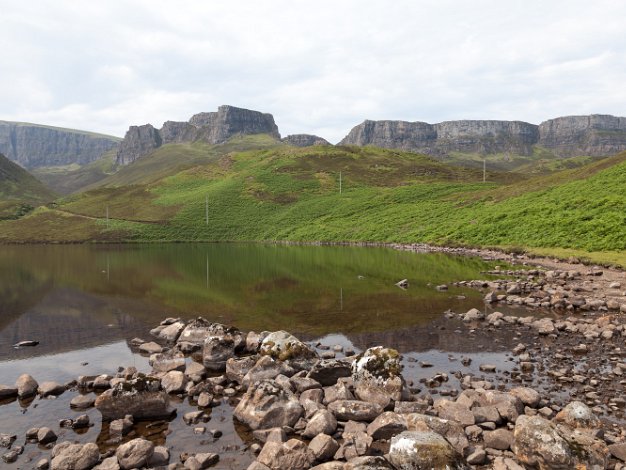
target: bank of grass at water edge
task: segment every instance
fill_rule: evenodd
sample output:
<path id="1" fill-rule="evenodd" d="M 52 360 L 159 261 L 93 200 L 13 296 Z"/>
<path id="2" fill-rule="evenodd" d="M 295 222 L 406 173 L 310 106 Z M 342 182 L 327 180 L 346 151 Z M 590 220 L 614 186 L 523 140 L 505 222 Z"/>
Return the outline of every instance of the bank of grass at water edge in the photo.
<path id="1" fill-rule="evenodd" d="M 488 183 L 482 183 L 482 171 L 446 165 L 422 155 L 367 147 L 318 147 L 299 149 L 264 141 L 265 148 L 246 151 L 244 143 L 232 144 L 226 153 L 200 145 L 170 145 L 170 151 L 186 164 L 168 172 L 166 163 L 168 152 L 157 155 L 157 161 L 140 163 L 146 172 L 144 180 L 132 165 L 123 169 L 98 188 L 57 201 L 56 207 L 37 210 L 18 221 L 3 224 L 0 239 L 35 241 L 289 241 L 414 243 L 423 242 L 440 245 L 519 247 L 539 253 L 570 253 L 599 262 L 626 265 L 622 252 L 626 247 L 626 153 L 578 168 L 540 177 L 529 178 L 509 173 L 488 173 Z"/>

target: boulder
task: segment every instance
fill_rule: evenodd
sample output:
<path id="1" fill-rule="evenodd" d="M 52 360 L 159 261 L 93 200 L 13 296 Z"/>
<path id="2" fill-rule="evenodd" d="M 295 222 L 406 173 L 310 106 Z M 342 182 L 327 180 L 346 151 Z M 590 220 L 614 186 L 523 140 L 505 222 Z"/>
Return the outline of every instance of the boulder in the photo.
<path id="1" fill-rule="evenodd" d="M 337 419 L 344 421 L 350 420 L 357 421 L 371 422 L 379 415 L 383 412 L 383 408 L 379 404 L 355 400 L 338 400 L 328 404 L 328 410 L 332 412 Z"/>
<path id="2" fill-rule="evenodd" d="M 153 455 L 155 446 L 152 442 L 142 438 L 136 438 L 118 447 L 115 454 L 122 470 L 140 468 L 147 465 L 148 462 Z"/>
<path id="3" fill-rule="evenodd" d="M 38 393 L 43 397 L 51 395 L 55 396 L 60 395 L 67 390 L 65 386 L 53 381 L 48 381 L 41 383 L 38 387 Z"/>
<path id="4" fill-rule="evenodd" d="M 294 426 L 304 413 L 304 409 L 294 394 L 281 387 L 273 380 L 266 380 L 251 384 L 234 411 L 234 416 L 240 421 L 246 424 L 253 429 L 263 429 L 286 426 Z"/>
<path id="5" fill-rule="evenodd" d="M 407 430 L 407 425 L 405 417 L 402 416 L 393 412 L 384 412 L 368 425 L 367 432 L 374 440 L 382 440 L 380 439 L 388 440 L 400 433 Z"/>
<path id="6" fill-rule="evenodd" d="M 208 337 L 216 337 L 233 339 L 237 350 L 245 346 L 245 338 L 241 332 L 236 328 L 232 327 L 228 327 L 219 323 L 211 322 L 199 316 L 198 318 L 189 322 L 181 333 L 178 339 L 178 343 L 184 342 L 199 345 L 203 345 L 205 341 Z"/>
<path id="7" fill-rule="evenodd" d="M 286 331 L 281 330 L 274 332 L 268 334 L 262 341 L 259 348 L 259 355 L 268 356 L 280 361 L 288 361 L 290 365 L 299 370 L 306 369 L 310 369 L 313 365 L 318 360 L 318 356 L 314 349 Z"/>
<path id="8" fill-rule="evenodd" d="M 399 354 L 396 350 L 382 347 L 374 347 L 366 350 L 355 359 L 352 366 L 352 376 L 355 386 L 355 396 L 361 400 L 378 404 L 384 408 L 388 406 L 391 401 L 401 401 L 405 388 L 405 381 L 401 374 L 402 368 Z"/>
<path id="9" fill-rule="evenodd" d="M 258 356 L 244 356 L 246 357 L 238 358 L 234 357 L 230 358 L 226 361 L 226 376 L 229 381 L 242 384 L 244 378 L 249 371 L 254 367 L 258 360 Z"/>
<path id="10" fill-rule="evenodd" d="M 392 438 L 389 453 L 389 461 L 397 468 L 405 470 L 422 470 L 426 469 L 449 470 L 465 470 L 469 468 L 463 461 L 462 456 L 456 452 L 454 448 L 440 435 L 431 431 L 405 431 Z"/>
<path id="11" fill-rule="evenodd" d="M 314 379 L 324 387 L 336 384 L 339 379 L 345 377 L 350 377 L 352 373 L 352 361 L 345 359 L 323 359 L 318 361 L 317 361 L 309 371 L 307 377 Z"/>
<path id="12" fill-rule="evenodd" d="M 556 415 L 555 422 L 566 425 L 572 428 L 601 428 L 601 423 L 600 421 L 589 407 L 583 403 L 578 401 L 571 402 Z"/>
<path id="13" fill-rule="evenodd" d="M 526 387 L 516 387 L 510 390 L 510 394 L 519 398 L 523 405 L 528 406 L 532 408 L 536 408 L 539 404 L 541 397 L 539 393 L 533 389 Z"/>
<path id="14" fill-rule="evenodd" d="M 127 416 L 121 419 L 117 419 L 110 422 L 109 429 L 109 436 L 116 439 L 120 439 L 129 433 L 133 426 L 133 419 L 131 415 L 127 415 Z"/>
<path id="15" fill-rule="evenodd" d="M 315 460 L 313 453 L 304 442 L 296 439 L 291 439 L 284 443 L 280 443 L 271 441 L 266 443 L 258 456 L 257 461 L 272 470 L 305 470 L 310 468 Z"/>
<path id="16" fill-rule="evenodd" d="M 384 458 L 380 456 L 361 456 L 350 459 L 343 468 L 343 470 L 395 470 L 393 466 Z"/>
<path id="17" fill-rule="evenodd" d="M 242 384 L 245 389 L 255 383 L 264 380 L 271 380 L 280 375 L 288 377 L 292 376 L 296 371 L 296 370 L 283 361 L 277 360 L 269 356 L 261 356 L 255 364 L 245 375 L 242 380 Z"/>
<path id="18" fill-rule="evenodd" d="M 485 431 L 483 434 L 483 438 L 485 447 L 500 450 L 508 450 L 513 443 L 514 437 L 512 432 L 502 428 L 491 431 Z"/>
<path id="19" fill-rule="evenodd" d="M 160 380 L 149 377 L 140 377 L 128 382 L 120 383 L 98 396 L 95 402 L 95 407 L 101 412 L 103 420 L 108 421 L 123 418 L 127 415 L 131 415 L 136 419 L 162 419 L 170 417 L 175 411 L 169 407 L 169 399 L 168 394 L 160 389 Z"/>
<path id="20" fill-rule="evenodd" d="M 95 397 L 90 395 L 83 395 L 79 394 L 74 397 L 70 402 L 70 407 L 76 409 L 80 410 L 90 408 L 94 405 L 95 401 Z"/>
<path id="21" fill-rule="evenodd" d="M 305 429 L 302 433 L 303 437 L 311 439 L 318 435 L 322 434 L 333 435 L 337 428 L 337 421 L 333 413 L 325 409 L 321 409 L 314 414 L 308 422 Z"/>
<path id="22" fill-rule="evenodd" d="M 542 470 L 553 469 L 574 469 L 579 463 L 575 454 L 568 443 L 558 432 L 555 425 L 540 416 L 530 416 L 522 415 L 517 419 L 514 431 L 514 441 L 512 449 L 520 462 L 531 467 L 538 467 Z"/>
<path id="23" fill-rule="evenodd" d="M 18 395 L 18 391 L 16 387 L 7 386 L 5 385 L 0 385 L 0 400 L 1 400 L 14 397 Z"/>
<path id="24" fill-rule="evenodd" d="M 155 446 L 154 451 L 152 455 L 148 461 L 148 465 L 151 467 L 160 467 L 168 465 L 170 458 L 170 453 L 167 447 L 163 446 Z"/>
<path id="25" fill-rule="evenodd" d="M 149 362 L 155 374 L 162 373 L 166 373 L 174 370 L 183 371 L 185 370 L 186 364 L 185 357 L 183 353 L 173 351 L 165 353 L 151 354 Z"/>
<path id="26" fill-rule="evenodd" d="M 332 459 L 340 446 L 332 437 L 326 434 L 318 434 L 313 438 L 309 444 L 309 449 L 316 461 L 323 462 Z"/>
<path id="27" fill-rule="evenodd" d="M 40 444 L 44 444 L 44 445 L 57 440 L 57 436 L 54 431 L 47 427 L 40 427 L 37 434 L 37 439 Z"/>
<path id="28" fill-rule="evenodd" d="M 340 400 L 355 400 L 354 394 L 351 391 L 349 386 L 345 382 L 339 381 L 335 385 L 329 386 L 324 388 L 324 396 L 323 403 L 327 405 L 335 401 Z"/>
<path id="29" fill-rule="evenodd" d="M 53 449 L 51 455 L 52 459 L 50 465 L 51 470 L 85 470 L 90 469 L 96 465 L 100 459 L 100 455 L 98 447 L 95 443 L 79 444 L 73 444 L 66 441 L 56 445 Z"/>
<path id="30" fill-rule="evenodd" d="M 180 393 L 184 392 L 187 383 L 187 379 L 183 372 L 177 371 L 171 371 L 166 373 L 161 380 L 161 385 L 167 393 Z"/>
<path id="31" fill-rule="evenodd" d="M 430 430 L 445 437 L 448 442 L 452 445 L 459 454 L 465 455 L 469 447 L 469 443 L 464 429 L 462 425 L 456 421 L 447 420 L 427 415 L 416 413 L 410 413 L 404 415 L 407 425 L 407 431 L 425 431 Z"/>
<path id="32" fill-rule="evenodd" d="M 186 325 L 183 321 L 178 321 L 166 326 L 162 329 L 161 329 L 158 335 L 159 338 L 166 341 L 170 343 L 175 343 Z"/>
<path id="33" fill-rule="evenodd" d="M 95 470 L 120 470 L 120 467 L 116 456 L 112 456 L 105 459 L 98 465 L 93 469 Z"/>
<path id="34" fill-rule="evenodd" d="M 226 361 L 235 356 L 235 343 L 233 338 L 228 336 L 208 336 L 203 344 L 202 359 L 203 357 L 203 364 L 210 372 L 222 372 L 226 370 Z"/>
<path id="35" fill-rule="evenodd" d="M 139 351 L 148 354 L 154 354 L 161 353 L 163 350 L 162 346 L 155 342 L 147 342 L 140 345 L 139 346 Z"/>
<path id="36" fill-rule="evenodd" d="M 439 399 L 434 404 L 434 408 L 440 418 L 457 421 L 464 426 L 469 426 L 475 424 L 475 420 L 474 413 L 468 408 L 461 403 L 455 402 L 445 399 Z"/>
<path id="37" fill-rule="evenodd" d="M 20 398 L 24 398 L 32 396 L 36 394 L 38 389 L 38 383 L 33 377 L 28 374 L 23 374 L 18 377 L 15 385 L 17 393 Z"/>

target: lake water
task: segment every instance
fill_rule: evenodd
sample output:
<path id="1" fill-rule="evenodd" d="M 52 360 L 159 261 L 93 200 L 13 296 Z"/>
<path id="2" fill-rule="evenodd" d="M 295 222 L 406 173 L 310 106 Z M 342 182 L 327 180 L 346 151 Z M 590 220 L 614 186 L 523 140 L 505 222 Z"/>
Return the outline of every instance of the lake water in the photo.
<path id="1" fill-rule="evenodd" d="M 39 380 L 70 381 L 80 375 L 115 373 L 118 367 L 132 365 L 148 371 L 147 358 L 136 353 L 128 343 L 134 336 L 150 340 L 148 331 L 169 315 L 188 319 L 200 316 L 245 330 L 288 330 L 302 339 L 330 346 L 338 344 L 360 351 L 374 345 L 392 346 L 404 354 L 407 378 L 415 383 L 436 370 L 450 371 L 464 354 L 472 353 L 505 369 L 512 339 L 462 335 L 448 326 L 442 314 L 447 310 L 464 311 L 476 306 L 483 310 L 482 293 L 469 288 L 438 291 L 435 286 L 456 281 L 489 277 L 482 273 L 497 264 L 474 258 L 404 252 L 383 248 L 287 246 L 250 244 L 172 244 L 160 245 L 0 246 L 0 384 L 12 384 L 21 373 L 29 373 Z M 216 468 L 245 468 L 252 457 L 246 448 L 250 436 L 233 424 L 228 404 L 214 408 L 207 427 L 223 430 L 224 436 L 215 443 L 204 435 L 196 435 L 179 419 L 185 411 L 197 409 L 187 403 L 178 403 L 178 417 L 168 424 L 141 433 L 172 448 L 173 454 L 203 446 L 204 451 L 216 451 L 223 457 Z M 54 400 L 14 401 L 0 405 L 0 432 L 17 433 L 19 444 L 28 428 L 45 424 L 57 431 L 61 439 L 104 443 L 109 431 L 94 408 L 88 412 L 95 425 L 81 434 L 58 428 L 57 420 L 78 414 L 69 408 L 69 400 L 79 392 L 69 391 Z M 13 468 L 32 468 L 32 460 L 47 455 L 46 450 L 30 444 Z M 13 349 L 14 342 L 33 339 L 41 343 L 34 348 Z M 409 289 L 403 290 L 394 284 L 402 279 L 409 279 Z M 435 369 L 417 368 L 419 360 L 431 363 Z M 465 371 L 477 371 L 478 363 Z"/>

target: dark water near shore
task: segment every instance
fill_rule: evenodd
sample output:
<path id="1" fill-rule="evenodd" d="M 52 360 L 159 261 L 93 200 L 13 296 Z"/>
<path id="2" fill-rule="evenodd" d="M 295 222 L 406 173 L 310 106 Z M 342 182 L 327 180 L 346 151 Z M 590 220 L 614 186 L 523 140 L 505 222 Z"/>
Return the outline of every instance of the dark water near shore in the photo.
<path id="1" fill-rule="evenodd" d="M 378 344 L 398 348 L 408 359 L 432 363 L 434 368 L 421 370 L 414 361 L 405 363 L 408 378 L 416 382 L 427 372 L 432 375 L 436 370 L 450 371 L 464 354 L 478 355 L 485 361 L 507 368 L 505 353 L 515 338 L 493 338 L 459 334 L 441 318 L 445 310 L 464 311 L 472 307 L 484 308 L 481 291 L 453 288 L 440 292 L 434 286 L 459 280 L 489 278 L 480 272 L 493 268 L 496 263 L 473 258 L 402 252 L 382 248 L 316 247 L 230 244 L 224 245 L 72 246 L 4 246 L 0 248 L 0 384 L 12 384 L 21 373 L 30 373 L 40 382 L 47 380 L 66 382 L 80 375 L 114 373 L 118 366 L 134 365 L 148 371 L 147 358 L 134 353 L 127 342 L 134 337 L 149 339 L 148 331 L 167 316 L 194 317 L 199 315 L 246 330 L 287 330 L 306 340 L 349 346 L 359 351 Z M 215 443 L 204 435 L 197 435 L 179 419 L 184 412 L 196 408 L 180 402 L 178 418 L 153 432 L 153 438 L 173 449 L 173 459 L 183 450 L 219 452 L 223 457 L 217 468 L 244 468 L 251 457 L 245 449 L 247 435 L 233 426 L 228 404 L 213 409 L 207 429 L 220 429 L 225 435 Z M 108 431 L 101 425 L 98 412 L 92 409 L 88 413 L 95 425 L 83 434 L 58 428 L 57 420 L 79 414 L 69 409 L 69 400 L 78 393 L 70 390 L 55 400 L 14 401 L 0 406 L 0 432 L 16 433 L 20 444 L 28 427 L 48 425 L 64 439 L 86 441 L 104 440 Z M 48 452 L 30 443 L 13 468 L 32 468 L 32 460 Z M 41 341 L 38 347 L 15 350 L 11 345 L 26 338 Z M 406 277 L 410 287 L 404 291 L 393 284 Z"/>

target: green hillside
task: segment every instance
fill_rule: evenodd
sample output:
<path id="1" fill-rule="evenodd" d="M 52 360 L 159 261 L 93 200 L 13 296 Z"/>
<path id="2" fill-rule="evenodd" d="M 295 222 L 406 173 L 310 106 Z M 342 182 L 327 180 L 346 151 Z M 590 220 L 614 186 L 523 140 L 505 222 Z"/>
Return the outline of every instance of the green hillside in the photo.
<path id="1" fill-rule="evenodd" d="M 514 172 L 487 172 L 487 183 L 482 183 L 482 170 L 449 165 L 419 154 L 368 147 L 324 147 L 294 148 L 260 136 L 243 137 L 219 147 L 200 144 L 171 144 L 103 179 L 94 189 L 58 200 L 54 207 L 40 208 L 18 221 L 1 223 L 0 240 L 61 241 L 255 241 L 260 240 L 414 242 L 566 250 L 581 252 L 610 252 L 602 256 L 619 262 L 626 247 L 626 153 L 577 168 L 534 177 Z"/>
<path id="2" fill-rule="evenodd" d="M 0 220 L 17 218 L 29 212 L 34 206 L 51 201 L 55 198 L 55 194 L 45 186 L 26 170 L 9 160 L 4 155 L 0 154 Z"/>

